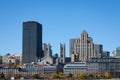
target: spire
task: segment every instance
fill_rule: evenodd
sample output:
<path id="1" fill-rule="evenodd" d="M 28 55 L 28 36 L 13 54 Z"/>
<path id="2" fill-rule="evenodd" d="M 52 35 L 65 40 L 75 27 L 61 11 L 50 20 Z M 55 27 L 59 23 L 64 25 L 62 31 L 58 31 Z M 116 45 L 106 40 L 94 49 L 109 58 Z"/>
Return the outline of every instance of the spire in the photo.
<path id="1" fill-rule="evenodd" d="M 88 34 L 86 30 L 83 30 L 82 34 L 81 32 L 81 36 L 88 36 Z"/>
<path id="2" fill-rule="evenodd" d="M 83 30 L 82 34 L 88 34 L 86 30 Z"/>

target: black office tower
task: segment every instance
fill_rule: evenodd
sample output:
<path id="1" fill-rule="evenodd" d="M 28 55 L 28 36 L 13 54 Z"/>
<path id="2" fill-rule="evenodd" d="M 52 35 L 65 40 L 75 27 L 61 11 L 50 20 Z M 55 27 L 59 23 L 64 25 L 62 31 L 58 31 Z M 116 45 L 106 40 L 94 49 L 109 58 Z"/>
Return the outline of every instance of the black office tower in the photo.
<path id="1" fill-rule="evenodd" d="M 25 63 L 29 63 L 34 62 L 43 57 L 42 48 L 42 25 L 40 23 L 33 21 L 29 21 L 27 22 L 23 22 L 23 36 L 22 51 L 22 62 Z"/>

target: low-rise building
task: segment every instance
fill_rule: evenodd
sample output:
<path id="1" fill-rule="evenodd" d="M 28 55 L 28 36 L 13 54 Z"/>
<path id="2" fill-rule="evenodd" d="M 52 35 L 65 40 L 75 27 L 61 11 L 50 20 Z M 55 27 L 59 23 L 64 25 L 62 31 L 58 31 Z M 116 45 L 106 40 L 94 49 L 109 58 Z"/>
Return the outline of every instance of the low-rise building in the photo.
<path id="1" fill-rule="evenodd" d="M 34 62 L 31 62 L 33 63 L 27 63 L 22 66 L 21 66 L 18 68 L 0 68 L 0 73 L 2 73 L 6 75 L 7 76 L 12 77 L 16 74 L 20 74 L 24 77 L 28 76 L 32 76 L 34 74 L 43 74 L 47 77 L 48 77 L 53 73 L 57 73 L 57 66 L 55 65 L 45 64 L 41 62 L 36 62 L 38 63 Z"/>
<path id="2" fill-rule="evenodd" d="M 2 57 L 2 63 L 13 63 L 18 64 L 22 62 L 22 55 L 20 54 L 16 54 L 18 53 L 12 54 L 9 53 L 5 55 Z"/>
<path id="3" fill-rule="evenodd" d="M 90 74 L 98 74 L 99 73 L 104 74 L 105 72 L 109 72 L 112 76 L 116 76 L 120 75 L 120 58 L 108 57 L 104 57 L 106 58 L 90 58 L 87 62 L 87 70 L 88 68 L 87 73 Z"/>
<path id="4" fill-rule="evenodd" d="M 46 76 L 50 76 L 52 73 L 56 73 L 57 71 L 57 66 L 49 65 L 48 66 L 44 66 L 44 73 Z"/>
<path id="5" fill-rule="evenodd" d="M 102 56 L 103 57 L 110 57 L 110 52 L 108 51 L 103 51 Z"/>
<path id="6" fill-rule="evenodd" d="M 42 73 L 46 75 L 47 76 L 48 76 L 53 73 L 56 73 L 57 71 L 57 66 L 55 65 L 45 64 L 41 62 L 37 62 L 39 63 L 27 63 L 22 66 L 21 65 L 21 70 L 19 71 L 23 74 L 27 74 L 25 75 L 32 74 L 41 74 Z"/>
<path id="7" fill-rule="evenodd" d="M 0 73 L 2 73 L 6 76 L 5 77 L 11 76 L 9 77 L 13 77 L 15 75 L 13 74 L 18 74 L 19 73 L 18 69 L 8 68 L 0 68 Z"/>
<path id="8" fill-rule="evenodd" d="M 51 56 L 46 56 L 42 58 L 41 61 L 42 62 L 45 64 L 47 63 L 48 64 L 53 64 L 53 57 Z"/>
<path id="9" fill-rule="evenodd" d="M 81 71 L 84 72 L 88 71 L 87 70 L 86 62 L 76 62 L 74 63 L 66 64 L 64 67 L 64 74 L 69 75 L 70 73 L 75 75 L 79 75 Z"/>

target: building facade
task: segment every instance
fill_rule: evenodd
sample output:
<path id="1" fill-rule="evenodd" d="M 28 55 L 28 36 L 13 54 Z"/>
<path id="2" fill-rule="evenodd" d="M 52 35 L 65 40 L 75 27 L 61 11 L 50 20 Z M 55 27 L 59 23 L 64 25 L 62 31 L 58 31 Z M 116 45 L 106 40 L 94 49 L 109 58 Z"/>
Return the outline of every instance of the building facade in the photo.
<path id="1" fill-rule="evenodd" d="M 42 49 L 44 54 L 44 58 L 46 56 L 50 57 L 48 56 L 52 56 L 52 52 L 51 45 L 49 44 L 44 43 L 42 45 Z"/>
<path id="2" fill-rule="evenodd" d="M 3 56 L 0 55 L 0 64 L 2 64 L 2 60 Z"/>
<path id="3" fill-rule="evenodd" d="M 103 57 L 110 57 L 110 52 L 108 51 L 103 51 L 102 56 Z"/>
<path id="4" fill-rule="evenodd" d="M 54 60 L 52 56 L 46 56 L 42 58 L 41 61 L 42 62 L 45 64 L 53 64 L 54 63 L 53 59 Z"/>
<path id="5" fill-rule="evenodd" d="M 60 63 L 66 64 L 65 63 L 65 44 L 60 44 Z"/>
<path id="6" fill-rule="evenodd" d="M 7 76 L 12 77 L 14 76 L 14 75 L 19 73 L 18 69 L 8 68 L 0 68 L 0 73 L 2 73 L 6 76 L 4 77 L 9 77 Z"/>
<path id="7" fill-rule="evenodd" d="M 94 44 L 94 53 L 95 57 L 102 56 L 103 54 L 103 45 L 99 44 Z"/>
<path id="8" fill-rule="evenodd" d="M 48 77 L 53 73 L 56 73 L 57 71 L 57 66 L 53 65 L 45 65 L 42 63 L 27 63 L 23 65 L 19 68 L 0 68 L 0 73 L 6 74 L 5 75 L 5 77 L 9 76 L 10 77 L 14 77 L 15 74 L 20 74 L 23 76 L 21 77 L 25 77 L 32 76 L 34 74 L 43 74 Z"/>
<path id="9" fill-rule="evenodd" d="M 72 39 L 70 39 L 70 51 L 71 61 L 74 62 L 79 61 L 83 61 L 83 62 L 88 60 L 88 59 L 92 57 L 97 57 L 100 53 L 101 55 L 103 51 L 102 46 L 103 45 L 98 44 L 94 44 L 93 41 L 93 39 L 87 35 L 89 34 L 84 30 L 81 35 L 80 38 Z M 74 57 L 75 55 L 75 59 Z"/>
<path id="10" fill-rule="evenodd" d="M 12 54 L 8 53 L 8 54 L 2 56 L 2 62 L 3 64 L 7 63 L 11 63 L 18 64 L 22 62 L 22 55 L 20 54 L 16 54 L 18 53 Z"/>
<path id="11" fill-rule="evenodd" d="M 36 61 L 38 60 L 36 59 L 39 59 L 43 57 L 42 46 L 42 25 L 40 23 L 33 21 L 29 21 L 27 22 L 23 22 L 23 38 L 22 53 L 22 62 L 25 63 L 30 63 Z"/>
<path id="12" fill-rule="evenodd" d="M 38 63 L 27 63 L 22 66 L 21 65 L 21 70 L 19 70 L 19 73 L 23 75 L 36 74 L 41 74 L 42 73 L 46 75 L 46 76 L 50 76 L 52 73 L 56 73 L 57 71 L 57 66 L 55 65 L 45 65 L 45 64 L 41 62 L 36 62 Z"/>
<path id="13" fill-rule="evenodd" d="M 119 76 L 120 74 L 120 58 L 109 57 L 106 57 L 102 58 L 90 58 L 87 62 L 87 73 L 90 74 L 96 74 L 94 75 L 99 74 L 103 74 L 107 72 L 111 74 L 111 76 Z"/>
<path id="14" fill-rule="evenodd" d="M 69 43 L 70 45 L 70 55 L 72 55 L 74 53 L 75 49 L 75 45 L 76 39 L 70 39 Z"/>
<path id="15" fill-rule="evenodd" d="M 117 47 L 115 51 L 113 51 L 113 56 L 116 57 L 120 57 L 120 47 Z"/>
<path id="16" fill-rule="evenodd" d="M 74 62 L 76 63 L 66 64 L 64 67 L 64 74 L 68 75 L 71 74 L 76 75 L 76 76 L 80 74 L 80 72 L 85 72 L 86 74 L 87 69 L 86 62 Z"/>

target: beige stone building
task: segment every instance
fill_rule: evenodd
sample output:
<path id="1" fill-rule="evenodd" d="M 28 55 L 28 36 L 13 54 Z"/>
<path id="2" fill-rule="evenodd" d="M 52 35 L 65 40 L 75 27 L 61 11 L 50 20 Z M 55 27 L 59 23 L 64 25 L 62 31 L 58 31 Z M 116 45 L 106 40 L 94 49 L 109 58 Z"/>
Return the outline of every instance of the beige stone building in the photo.
<path id="1" fill-rule="evenodd" d="M 80 38 L 72 39 L 70 39 L 70 50 L 71 62 L 82 61 L 86 61 L 90 58 L 92 57 L 96 57 L 100 54 L 101 55 L 103 51 L 102 46 L 103 48 L 103 46 L 99 44 L 95 44 L 93 43 L 93 39 L 92 38 L 88 36 L 88 34 L 85 30 L 81 33 Z"/>

